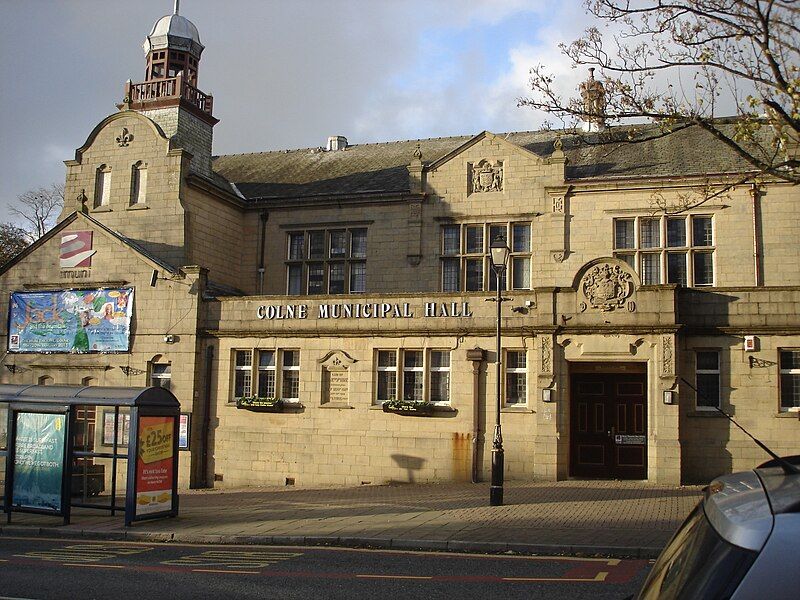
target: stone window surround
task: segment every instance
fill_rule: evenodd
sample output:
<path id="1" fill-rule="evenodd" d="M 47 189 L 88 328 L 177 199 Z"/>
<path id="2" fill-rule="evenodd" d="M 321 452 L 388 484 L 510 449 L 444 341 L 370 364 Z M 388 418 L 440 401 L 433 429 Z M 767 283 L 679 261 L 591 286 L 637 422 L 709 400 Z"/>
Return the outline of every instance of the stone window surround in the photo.
<path id="1" fill-rule="evenodd" d="M 795 414 L 800 411 L 800 407 L 794 406 L 784 406 L 783 397 L 783 376 L 789 376 L 795 378 L 800 379 L 800 369 L 796 368 L 792 368 L 784 369 L 781 360 L 784 354 L 791 352 L 800 352 L 800 348 L 792 347 L 778 348 L 778 374 L 779 396 L 778 401 L 780 413 L 791 413 Z"/>
<path id="2" fill-rule="evenodd" d="M 138 161 L 131 166 L 131 188 L 129 202 L 129 208 L 142 207 L 146 204 L 147 190 L 147 176 L 148 164 L 142 161 Z"/>
<path id="3" fill-rule="evenodd" d="M 702 405 L 699 402 L 700 399 L 695 392 L 695 410 L 699 412 L 709 412 L 719 414 L 716 408 L 721 408 L 723 392 L 721 383 L 722 361 L 722 353 L 720 348 L 693 348 L 695 371 L 695 387 L 699 390 L 703 390 L 697 375 L 715 375 L 717 379 L 717 386 L 718 394 L 716 406 Z M 715 354 L 717 361 L 716 369 L 702 369 L 698 368 L 699 353 Z"/>
<path id="4" fill-rule="evenodd" d="M 643 270 L 643 255 L 658 255 L 659 278 L 657 284 L 669 283 L 669 268 L 668 255 L 684 253 L 686 257 L 684 270 L 688 287 L 713 287 L 717 285 L 716 276 L 716 245 L 717 235 L 714 215 L 705 212 L 676 215 L 646 214 L 614 217 L 612 228 L 612 241 L 613 255 L 627 262 L 639 275 L 643 285 L 648 285 Z M 712 270 L 712 279 L 710 283 L 695 283 L 694 268 L 694 258 L 695 254 L 711 254 Z M 694 245 L 694 219 L 711 219 L 712 244 L 708 245 Z M 685 244 L 672 246 L 668 245 L 668 220 L 685 220 Z M 652 247 L 644 247 L 642 243 L 642 221 L 658 220 L 659 243 Z M 623 221 L 632 222 L 634 238 L 630 247 L 618 246 L 617 223 Z"/>
<path id="5" fill-rule="evenodd" d="M 95 180 L 93 206 L 94 209 L 107 210 L 110 203 L 111 183 L 112 171 L 111 167 L 106 164 L 100 164 L 95 171 Z"/>
<path id="6" fill-rule="evenodd" d="M 503 407 L 508 408 L 524 407 L 528 405 L 528 395 L 529 391 L 528 380 L 528 362 L 527 351 L 523 348 L 503 348 L 503 378 L 502 395 Z M 518 402 L 507 402 L 509 386 L 509 376 L 515 374 L 522 375 L 525 386 L 525 398 Z M 509 368 L 510 363 L 508 357 L 509 353 L 520 353 L 524 359 L 525 363 L 525 367 Z"/>
<path id="7" fill-rule="evenodd" d="M 148 380 L 150 385 L 154 387 L 162 387 L 168 390 L 171 390 L 171 362 L 150 361 L 148 364 Z"/>
<path id="8" fill-rule="evenodd" d="M 375 348 L 373 355 L 373 406 L 379 406 L 389 398 L 380 399 L 378 391 L 378 380 L 381 373 L 395 371 L 395 398 L 405 398 L 404 381 L 404 373 L 409 372 L 421 372 L 423 376 L 423 394 L 422 401 L 439 406 L 450 406 L 452 394 L 452 354 L 450 349 L 446 348 Z M 432 401 L 432 379 L 431 374 L 435 372 L 447 374 L 448 398 L 442 401 Z M 405 367 L 404 362 L 405 353 L 421 352 L 423 356 L 423 366 Z M 378 358 L 380 352 L 395 352 L 395 364 L 390 367 L 380 367 Z M 448 357 L 447 366 L 433 366 L 431 356 L 432 352 L 442 352 Z"/>
<path id="9" fill-rule="evenodd" d="M 506 230 L 506 240 L 511 251 L 509 255 L 507 268 L 503 275 L 504 289 L 530 289 L 532 261 L 532 221 L 523 221 L 485 222 L 467 222 L 443 224 L 440 228 L 439 250 L 440 254 L 440 291 L 491 291 L 495 289 L 495 276 L 491 266 L 490 247 L 491 243 L 490 234 L 492 226 L 504 226 Z M 467 263 L 476 260 L 482 260 L 482 279 L 480 289 L 472 290 L 467 290 Z M 468 252 L 467 230 L 477 226 L 482 227 L 482 252 Z M 458 261 L 458 290 L 448 290 L 445 281 L 445 266 L 449 261 Z M 528 260 L 527 286 L 514 287 L 514 268 L 515 260 L 519 261 Z M 527 250 L 515 251 L 514 226 L 528 226 Z M 445 247 L 447 231 L 452 231 L 454 227 L 459 229 L 459 245 L 458 252 L 448 252 Z"/>
<path id="10" fill-rule="evenodd" d="M 301 371 L 299 356 L 300 348 L 236 348 L 231 350 L 231 391 L 228 403 L 235 404 L 237 398 L 258 395 L 259 385 L 259 378 L 268 374 L 274 374 L 274 390 L 283 392 L 285 372 L 298 372 L 298 379 Z M 296 352 L 298 356 L 298 364 L 289 366 L 284 366 L 284 355 L 288 352 Z M 273 353 L 273 361 L 271 366 L 259 366 L 259 356 L 268 353 Z M 237 396 L 237 373 L 242 373 L 243 381 L 247 382 L 244 386 L 242 395 Z M 287 403 L 299 403 L 299 397 L 284 397 L 282 393 L 278 397 Z M 239 365 L 237 360 L 241 357 L 249 359 L 246 364 Z"/>
<path id="11" fill-rule="evenodd" d="M 367 227 L 342 225 L 316 228 L 292 229 L 287 231 L 286 248 L 286 293 L 292 296 L 292 277 L 299 274 L 300 292 L 301 296 L 346 293 L 362 293 L 366 291 L 366 270 L 367 250 L 366 245 L 368 233 Z M 322 266 L 322 291 L 309 294 L 309 267 L 313 266 Z M 337 266 L 342 266 L 343 291 L 331 291 L 330 272 Z M 323 255 L 311 258 L 311 235 L 322 231 L 323 239 Z M 334 255 L 332 245 L 334 234 L 344 233 L 346 242 L 343 253 Z M 355 253 L 353 248 L 355 231 L 363 235 L 364 245 L 363 252 Z M 297 240 L 298 236 L 302 236 L 301 257 L 293 256 L 293 240 Z M 363 286 L 355 286 L 353 278 L 356 274 L 355 265 L 362 267 Z"/>

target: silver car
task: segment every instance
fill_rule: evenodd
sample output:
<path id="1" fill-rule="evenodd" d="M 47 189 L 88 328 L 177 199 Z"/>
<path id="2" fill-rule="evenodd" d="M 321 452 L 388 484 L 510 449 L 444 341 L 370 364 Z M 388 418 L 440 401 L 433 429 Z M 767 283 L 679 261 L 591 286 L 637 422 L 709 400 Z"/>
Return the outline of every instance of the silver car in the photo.
<path id="1" fill-rule="evenodd" d="M 800 463 L 800 456 L 770 461 L 753 470 L 726 475 L 716 479 L 709 485 L 703 498 L 676 533 L 656 561 L 639 594 L 639 599 L 765 599 L 800 598 L 800 470 L 795 465 Z"/>

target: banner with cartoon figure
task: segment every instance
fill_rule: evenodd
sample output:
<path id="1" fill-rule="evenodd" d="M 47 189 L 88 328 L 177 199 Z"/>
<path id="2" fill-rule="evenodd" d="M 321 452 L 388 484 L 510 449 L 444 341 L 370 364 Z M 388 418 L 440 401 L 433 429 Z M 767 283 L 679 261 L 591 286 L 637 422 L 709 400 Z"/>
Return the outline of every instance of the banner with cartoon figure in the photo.
<path id="1" fill-rule="evenodd" d="M 16 435 L 14 445 L 14 466 L 12 500 L 12 506 L 45 510 L 61 511 L 62 487 L 64 466 L 65 414 L 51 414 L 18 412 L 16 416 Z"/>
<path id="2" fill-rule="evenodd" d="M 139 419 L 137 462 L 136 469 L 136 514 L 140 515 L 170 511 L 172 507 L 172 495 L 174 474 L 173 467 L 174 443 L 175 417 L 162 417 L 144 416 Z"/>
<path id="3" fill-rule="evenodd" d="M 12 292 L 9 307 L 9 329 L 8 352 L 124 352 L 129 350 L 129 338 L 134 292 L 133 288 L 37 292 Z"/>

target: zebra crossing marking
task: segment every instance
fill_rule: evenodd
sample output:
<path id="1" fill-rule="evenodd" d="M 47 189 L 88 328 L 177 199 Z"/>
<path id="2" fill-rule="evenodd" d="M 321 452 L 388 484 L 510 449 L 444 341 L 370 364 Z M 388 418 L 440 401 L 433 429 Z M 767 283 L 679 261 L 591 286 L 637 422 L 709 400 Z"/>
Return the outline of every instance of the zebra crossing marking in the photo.
<path id="1" fill-rule="evenodd" d="M 15 554 L 14 557 L 25 558 L 31 558 L 45 561 L 78 563 L 95 563 L 103 560 L 142 553 L 154 549 L 150 547 L 134 547 L 115 544 L 75 544 L 56 548 L 34 551 L 23 554 Z"/>
<path id="2" fill-rule="evenodd" d="M 248 569 L 261 568 L 302 556 L 302 553 L 266 551 L 248 551 L 214 550 L 197 554 L 184 556 L 179 558 L 162 561 L 161 564 L 174 566 L 232 568 Z"/>

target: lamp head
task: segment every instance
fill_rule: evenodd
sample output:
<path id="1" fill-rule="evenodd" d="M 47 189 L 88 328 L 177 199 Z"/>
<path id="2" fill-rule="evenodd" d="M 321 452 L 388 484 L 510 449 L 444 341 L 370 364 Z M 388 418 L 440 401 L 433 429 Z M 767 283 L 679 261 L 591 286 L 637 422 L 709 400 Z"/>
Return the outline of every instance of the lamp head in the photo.
<path id="1" fill-rule="evenodd" d="M 490 250 L 492 265 L 495 270 L 501 270 L 505 269 L 508 259 L 510 251 L 504 239 L 498 237 L 491 243 Z"/>

